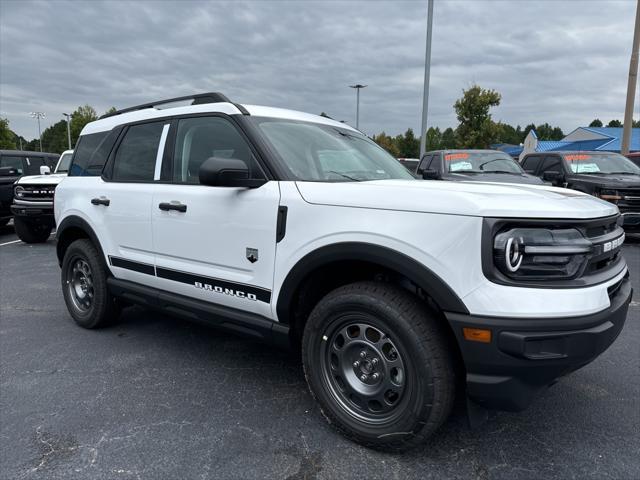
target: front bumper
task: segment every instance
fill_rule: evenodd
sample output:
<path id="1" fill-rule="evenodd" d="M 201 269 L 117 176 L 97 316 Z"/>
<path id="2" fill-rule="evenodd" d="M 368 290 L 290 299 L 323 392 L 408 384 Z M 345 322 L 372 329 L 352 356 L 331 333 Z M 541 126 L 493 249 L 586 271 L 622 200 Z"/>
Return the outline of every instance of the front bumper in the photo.
<path id="1" fill-rule="evenodd" d="M 633 212 L 631 211 L 625 211 L 621 210 L 621 214 L 623 221 L 623 225 L 624 230 L 628 233 L 640 233 L 640 211 Z"/>
<path id="2" fill-rule="evenodd" d="M 610 307 L 595 314 L 577 317 L 536 319 L 532 318 L 505 318 L 478 316 L 453 313 L 445 313 L 456 336 L 466 368 L 467 394 L 473 401 L 486 408 L 514 411 L 522 410 L 530 404 L 536 395 L 561 377 L 589 363 L 608 348 L 618 336 L 624 324 L 632 294 L 632 288 L 627 274 L 621 281 L 609 287 Z M 464 340 L 463 327 L 490 329 L 492 333 L 490 344 Z"/>
<path id="3" fill-rule="evenodd" d="M 42 223 L 55 224 L 53 205 L 47 204 L 49 205 L 31 205 L 13 204 L 10 208 L 12 214 L 16 217 L 21 217 L 35 223 Z"/>

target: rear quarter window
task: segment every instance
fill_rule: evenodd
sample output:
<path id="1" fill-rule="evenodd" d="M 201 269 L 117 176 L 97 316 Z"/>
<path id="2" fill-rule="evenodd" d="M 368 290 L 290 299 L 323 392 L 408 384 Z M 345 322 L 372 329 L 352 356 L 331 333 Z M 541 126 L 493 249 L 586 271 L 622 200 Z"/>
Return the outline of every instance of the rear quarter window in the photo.
<path id="1" fill-rule="evenodd" d="M 100 132 L 81 136 L 76 146 L 69 170 L 68 176 L 100 176 L 104 166 L 116 140 L 120 131 L 120 128 L 110 131 Z"/>

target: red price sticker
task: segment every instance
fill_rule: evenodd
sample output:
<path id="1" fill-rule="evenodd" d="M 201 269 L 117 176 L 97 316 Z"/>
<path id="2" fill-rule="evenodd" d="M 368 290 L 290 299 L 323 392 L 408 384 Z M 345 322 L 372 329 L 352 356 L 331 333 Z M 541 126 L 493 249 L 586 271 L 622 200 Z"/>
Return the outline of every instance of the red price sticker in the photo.
<path id="1" fill-rule="evenodd" d="M 445 160 L 448 161 L 466 159 L 470 158 L 468 153 L 455 153 L 453 154 L 449 154 L 445 155 Z"/>
<path id="2" fill-rule="evenodd" d="M 591 155 L 583 154 L 573 154 L 571 155 L 567 155 L 565 156 L 566 160 L 571 161 L 582 161 L 591 159 Z"/>

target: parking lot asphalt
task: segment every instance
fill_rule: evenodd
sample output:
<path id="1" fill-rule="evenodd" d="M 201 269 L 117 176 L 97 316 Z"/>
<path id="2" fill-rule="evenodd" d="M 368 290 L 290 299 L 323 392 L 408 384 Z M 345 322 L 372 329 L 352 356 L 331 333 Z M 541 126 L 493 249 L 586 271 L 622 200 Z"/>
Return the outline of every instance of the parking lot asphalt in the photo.
<path id="1" fill-rule="evenodd" d="M 0 229 L 0 478 L 4 479 L 105 479 L 270 478 L 299 479 L 374 478 L 395 479 L 421 478 L 534 479 L 640 479 L 640 305 L 637 300 L 632 304 L 625 328 L 613 346 L 591 364 L 562 380 L 539 397 L 527 411 L 519 413 L 492 413 L 488 422 L 473 430 L 468 427 L 461 402 L 443 428 L 425 446 L 400 456 L 368 450 L 343 438 L 325 422 L 307 390 L 299 360 L 291 354 L 219 331 L 134 307 L 124 311 L 120 324 L 92 332 L 75 326 L 62 300 L 53 236 L 46 244 L 30 246 L 17 241 L 10 226 Z M 631 241 L 623 249 L 630 267 L 634 290 L 640 293 L 640 241 Z"/>

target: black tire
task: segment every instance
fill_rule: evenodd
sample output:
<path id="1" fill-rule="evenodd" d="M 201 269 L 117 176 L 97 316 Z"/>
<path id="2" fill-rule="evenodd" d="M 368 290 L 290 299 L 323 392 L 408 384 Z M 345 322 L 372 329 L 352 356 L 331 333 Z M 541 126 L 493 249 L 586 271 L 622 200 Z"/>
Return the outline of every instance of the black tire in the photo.
<path id="1" fill-rule="evenodd" d="M 44 243 L 49 237 L 53 227 L 50 225 L 30 222 L 19 217 L 14 217 L 14 225 L 15 231 L 19 239 L 28 244 L 39 243 Z"/>
<path id="2" fill-rule="evenodd" d="M 5 226 L 9 223 L 10 219 L 11 218 L 6 218 L 4 219 L 0 219 L 0 228 L 4 227 Z"/>
<path id="3" fill-rule="evenodd" d="M 302 344 L 302 356 L 305 375 L 311 392 L 317 400 L 326 419 L 346 436 L 367 447 L 403 452 L 422 443 L 449 417 L 455 396 L 455 378 L 453 357 L 447 346 L 447 337 L 442 326 L 424 303 L 406 291 L 392 285 L 376 282 L 360 282 L 338 288 L 322 299 L 313 310 L 305 327 Z"/>
<path id="4" fill-rule="evenodd" d="M 117 300 L 109 293 L 107 285 L 108 271 L 100 254 L 92 242 L 87 239 L 80 239 L 75 241 L 67 248 L 62 262 L 61 281 L 64 299 L 70 314 L 76 323 L 81 327 L 90 329 L 103 327 L 111 324 L 117 320 L 120 310 Z"/>

